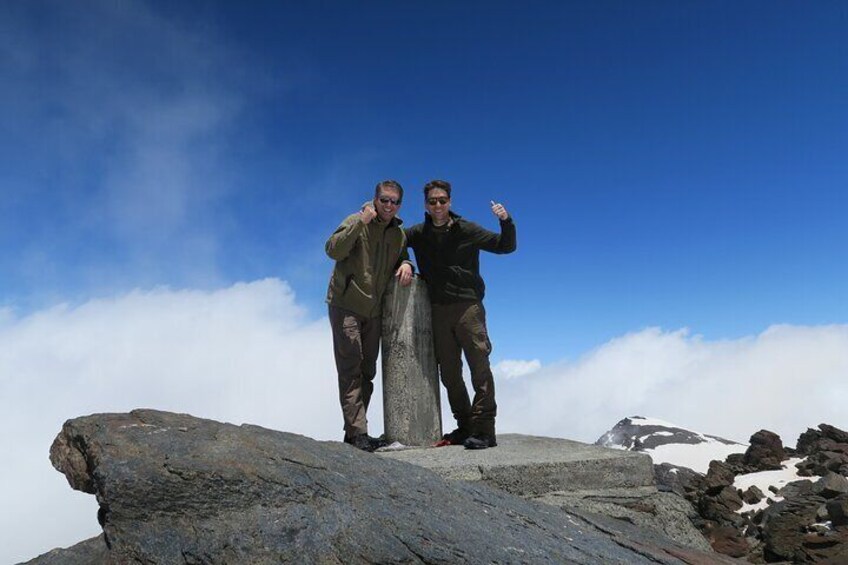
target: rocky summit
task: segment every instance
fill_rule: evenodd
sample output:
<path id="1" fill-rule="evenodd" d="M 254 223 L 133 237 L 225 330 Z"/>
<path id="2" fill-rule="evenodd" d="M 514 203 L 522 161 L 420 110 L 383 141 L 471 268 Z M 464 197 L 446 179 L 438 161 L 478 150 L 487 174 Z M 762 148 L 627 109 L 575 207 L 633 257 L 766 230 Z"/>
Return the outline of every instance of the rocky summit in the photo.
<path id="1" fill-rule="evenodd" d="M 67 421 L 51 448 L 51 460 L 74 488 L 97 496 L 102 535 L 67 549 L 58 549 L 28 562 L 34 564 L 189 563 L 193 564 L 340 563 L 724 563 L 723 556 L 686 548 L 658 535 L 600 515 L 572 514 L 558 507 L 530 501 L 484 484 L 447 480 L 421 467 L 363 452 L 341 443 L 316 441 L 305 437 L 248 425 L 235 426 L 185 415 L 138 409 L 127 414 L 100 414 Z"/>

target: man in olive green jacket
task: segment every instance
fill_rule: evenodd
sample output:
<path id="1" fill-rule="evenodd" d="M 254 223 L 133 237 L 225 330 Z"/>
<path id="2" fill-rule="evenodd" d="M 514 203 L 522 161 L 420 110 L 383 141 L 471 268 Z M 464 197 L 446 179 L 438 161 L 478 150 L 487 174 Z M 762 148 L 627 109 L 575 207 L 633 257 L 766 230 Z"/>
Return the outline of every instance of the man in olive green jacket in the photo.
<path id="1" fill-rule="evenodd" d="M 366 413 L 372 392 L 381 333 L 381 308 L 383 295 L 391 276 L 397 276 L 401 285 L 409 285 L 412 279 L 412 267 L 406 249 L 406 239 L 401 226 L 402 222 L 396 215 L 402 202 L 403 190 L 397 181 L 387 180 L 377 184 L 373 201 L 367 202 L 360 211 L 345 218 L 326 243 L 326 253 L 336 261 L 330 281 L 326 300 L 329 305 L 329 317 L 333 335 L 334 353 L 338 376 L 339 396 L 344 421 L 345 441 L 360 449 L 372 451 L 384 443 L 368 435 Z"/>

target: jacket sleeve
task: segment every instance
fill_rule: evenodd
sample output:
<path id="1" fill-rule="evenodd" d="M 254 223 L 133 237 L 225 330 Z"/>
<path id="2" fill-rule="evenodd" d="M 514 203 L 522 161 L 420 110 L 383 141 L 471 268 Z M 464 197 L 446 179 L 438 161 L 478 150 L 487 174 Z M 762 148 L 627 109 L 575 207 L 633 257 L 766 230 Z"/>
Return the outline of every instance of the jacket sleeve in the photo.
<path id="1" fill-rule="evenodd" d="M 415 268 L 412 262 L 409 257 L 408 249 L 409 245 L 409 238 L 410 230 L 402 228 L 400 228 L 402 236 L 402 242 L 399 257 L 394 267 L 396 271 L 403 263 L 409 263 L 411 268 L 413 269 L 413 273 L 415 272 Z"/>
<path id="2" fill-rule="evenodd" d="M 353 249 L 360 234 L 365 226 L 356 213 L 345 219 L 334 232 L 327 241 L 325 245 L 325 250 L 328 256 L 334 260 L 339 261 L 347 258 Z"/>
<path id="3" fill-rule="evenodd" d="M 400 256 L 395 266 L 396 271 L 404 263 L 409 263 L 409 264 L 413 271 L 414 274 L 415 268 L 411 260 L 410 261 L 408 250 L 405 245 L 401 250 Z"/>
<path id="4" fill-rule="evenodd" d="M 511 253 L 517 249 L 516 230 L 515 225 L 511 216 L 504 220 L 500 221 L 501 234 L 497 234 L 486 229 L 476 224 L 472 224 L 472 231 L 474 240 L 478 247 L 482 250 L 498 254 L 506 254 Z"/>

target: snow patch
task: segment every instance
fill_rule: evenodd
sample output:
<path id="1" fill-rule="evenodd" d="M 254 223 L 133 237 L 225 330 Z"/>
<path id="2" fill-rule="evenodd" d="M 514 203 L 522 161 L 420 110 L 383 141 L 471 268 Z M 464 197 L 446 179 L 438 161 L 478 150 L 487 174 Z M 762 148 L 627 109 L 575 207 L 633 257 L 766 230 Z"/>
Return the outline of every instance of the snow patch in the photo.
<path id="1" fill-rule="evenodd" d="M 708 471 L 709 463 L 714 460 L 724 461 L 728 455 L 736 453 L 744 453 L 748 446 L 738 444 L 728 445 L 712 440 L 708 440 L 703 443 L 697 444 L 668 444 L 659 446 L 653 449 L 647 449 L 641 452 L 649 454 L 655 464 L 665 463 L 685 467 L 704 474 Z"/>
<path id="2" fill-rule="evenodd" d="M 736 513 L 741 513 L 763 509 L 768 506 L 767 499 L 771 498 L 774 502 L 780 502 L 784 498 L 771 492 L 768 487 L 773 486 L 778 490 L 787 484 L 793 481 L 810 478 L 799 476 L 796 465 L 804 460 L 804 458 L 791 458 L 784 463 L 781 470 L 764 471 L 736 476 L 733 487 L 744 492 L 752 486 L 757 486 L 764 494 L 766 498 L 755 504 L 745 504 Z"/>

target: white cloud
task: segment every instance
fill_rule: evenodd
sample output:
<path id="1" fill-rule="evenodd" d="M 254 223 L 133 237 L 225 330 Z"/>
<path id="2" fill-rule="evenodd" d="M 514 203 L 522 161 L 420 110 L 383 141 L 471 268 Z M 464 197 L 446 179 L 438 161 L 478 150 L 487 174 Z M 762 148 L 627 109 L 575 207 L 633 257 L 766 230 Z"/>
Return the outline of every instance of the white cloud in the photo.
<path id="1" fill-rule="evenodd" d="M 590 443 L 622 418 L 633 415 L 653 416 L 693 429 L 747 443 L 750 435 L 763 427 L 780 434 L 785 444 L 793 446 L 800 432 L 824 422 L 848 429 L 848 420 L 844 408 L 848 398 L 848 325 L 812 327 L 774 326 L 756 336 L 726 341 L 707 341 L 684 330 L 668 331 L 652 328 L 616 338 L 583 356 L 576 362 L 551 365 L 517 381 L 504 381 L 499 387 L 499 430 L 569 437 Z"/>
<path id="2" fill-rule="evenodd" d="M 524 376 L 533 373 L 541 368 L 541 362 L 537 359 L 528 361 L 524 360 L 503 360 L 492 366 L 493 373 L 496 379 L 512 379 Z"/>
<path id="3" fill-rule="evenodd" d="M 74 492 L 48 462 L 48 447 L 66 419 L 97 412 L 121 412 L 144 406 L 237 423 L 248 422 L 323 439 L 339 439 L 342 433 L 330 334 L 326 320 L 308 321 L 287 284 L 271 279 L 209 292 L 160 289 L 147 292 L 138 291 L 111 299 L 94 300 L 78 306 L 58 306 L 14 321 L 7 310 L 0 331 L 0 439 L 11 459 L 0 468 L 0 506 L 9 509 L 0 519 L 0 529 L 8 535 L 0 551 L 0 562 L 19 562 L 58 546 L 68 546 L 98 533 L 95 498 Z M 380 431 L 381 408 L 374 405 L 369 415 Z"/>
<path id="4" fill-rule="evenodd" d="M 322 439 L 340 439 L 342 434 L 330 333 L 326 319 L 309 320 L 286 282 L 269 279 L 212 291 L 158 289 L 47 309 L 21 318 L 0 308 L 0 439 L 11 457 L 0 469 L 0 506 L 11 510 L 0 517 L 0 529 L 8 535 L 0 553 L 0 562 L 20 562 L 57 546 L 68 546 L 98 533 L 94 497 L 74 492 L 48 462 L 48 447 L 66 419 L 90 413 L 124 411 L 144 407 L 183 412 L 233 423 L 248 422 Z M 496 366 L 498 378 L 499 431 L 559 436 L 591 442 L 624 416 L 649 415 L 707 433 L 744 441 L 758 428 L 772 429 L 791 445 L 804 428 L 826 422 L 847 429 L 844 407 L 848 399 L 848 326 L 797 327 L 776 325 L 757 336 L 738 340 L 711 342 L 685 332 L 648 329 L 616 338 L 572 362 L 539 367 L 539 361 L 503 361 Z M 369 412 L 372 434 L 382 433 L 381 402 L 374 402 Z"/>

